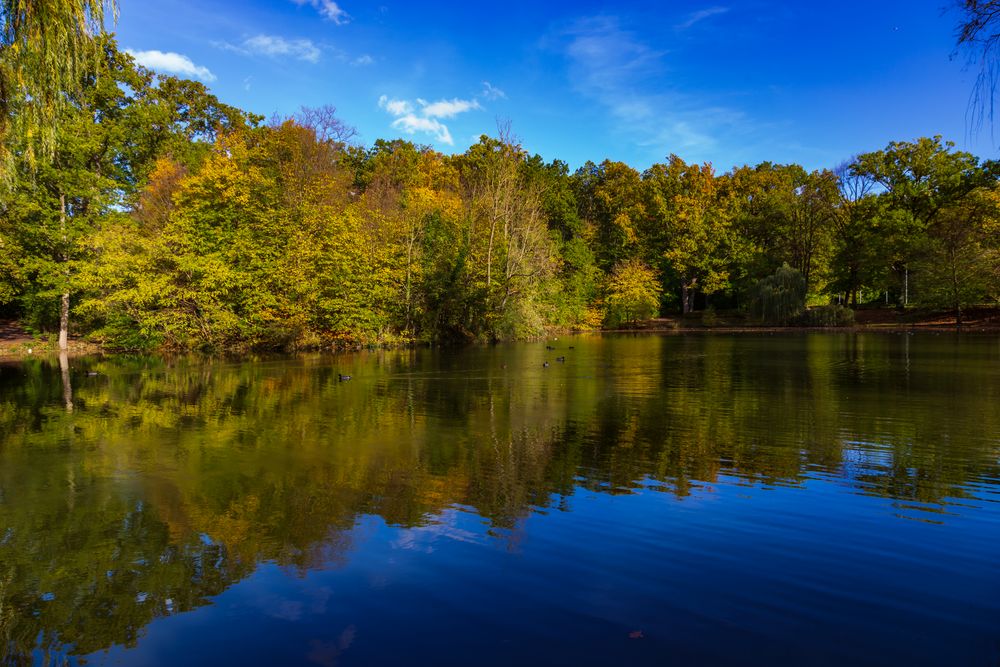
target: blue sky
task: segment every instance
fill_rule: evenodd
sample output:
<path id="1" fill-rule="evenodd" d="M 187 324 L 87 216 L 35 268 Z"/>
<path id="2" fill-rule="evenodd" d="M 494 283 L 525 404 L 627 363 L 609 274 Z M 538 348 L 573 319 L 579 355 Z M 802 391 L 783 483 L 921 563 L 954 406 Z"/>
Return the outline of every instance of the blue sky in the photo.
<path id="1" fill-rule="evenodd" d="M 765 160 L 800 163 L 809 168 L 833 167 L 858 152 L 880 148 L 890 141 L 940 134 L 982 157 L 998 157 L 997 142 L 987 130 L 971 134 L 966 122 L 967 103 L 976 72 L 953 54 L 955 15 L 942 9 L 950 0 L 819 3 L 776 1 L 575 2 L 437 3 L 385 0 L 173 0 L 166 2 L 123 0 L 116 30 L 120 44 L 153 69 L 204 80 L 223 101 L 266 115 L 294 113 L 299 107 L 332 104 L 368 145 L 378 138 L 403 137 L 448 152 L 462 152 L 481 133 L 495 134 L 498 121 L 507 121 L 528 150 L 578 166 L 587 160 L 616 159 L 642 169 L 674 152 L 688 161 L 711 161 L 719 171 Z"/>

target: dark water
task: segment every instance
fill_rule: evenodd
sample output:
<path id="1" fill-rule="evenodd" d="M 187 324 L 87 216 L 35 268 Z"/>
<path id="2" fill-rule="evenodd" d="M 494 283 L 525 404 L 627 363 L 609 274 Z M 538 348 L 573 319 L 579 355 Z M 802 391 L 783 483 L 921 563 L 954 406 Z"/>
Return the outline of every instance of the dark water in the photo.
<path id="1" fill-rule="evenodd" d="M 361 665 L 814 664 L 998 665 L 1000 651 L 1000 337 L 811 334 L 727 337 L 592 337 L 559 340 L 553 352 L 540 343 L 453 351 L 388 352 L 245 362 L 145 359 L 74 359 L 71 372 L 73 411 L 67 411 L 59 367 L 38 361 L 0 367 L 0 663 Z"/>

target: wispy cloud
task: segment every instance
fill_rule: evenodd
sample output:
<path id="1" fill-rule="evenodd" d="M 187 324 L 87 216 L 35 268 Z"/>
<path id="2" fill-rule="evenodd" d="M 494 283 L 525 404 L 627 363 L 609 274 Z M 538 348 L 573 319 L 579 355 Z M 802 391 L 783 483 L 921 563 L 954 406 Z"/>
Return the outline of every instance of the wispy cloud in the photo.
<path id="1" fill-rule="evenodd" d="M 375 59 L 371 56 L 367 54 L 364 54 L 351 61 L 351 64 L 355 66 L 366 66 L 371 65 L 375 63 Z"/>
<path id="2" fill-rule="evenodd" d="M 351 18 L 349 14 L 340 7 L 338 3 L 333 0 L 292 0 L 296 4 L 301 6 L 308 5 L 314 8 L 325 18 L 338 25 L 344 25 L 350 22 Z"/>
<path id="3" fill-rule="evenodd" d="M 480 96 L 487 100 L 506 99 L 507 95 L 504 91 L 494 86 L 488 81 L 483 81 L 482 84 L 483 87 Z"/>
<path id="4" fill-rule="evenodd" d="M 609 112 L 617 132 L 628 138 L 638 146 L 650 149 L 659 158 L 681 149 L 705 153 L 715 148 L 720 135 L 730 133 L 735 127 L 745 125 L 744 115 L 739 111 L 722 106 L 693 94 L 682 92 L 670 86 L 666 78 L 665 53 L 652 49 L 613 17 L 602 16 L 578 21 L 560 34 L 560 43 L 568 63 L 570 82 L 579 93 L 605 107 Z"/>
<path id="5" fill-rule="evenodd" d="M 378 106 L 391 115 L 396 117 L 391 126 L 408 134 L 424 133 L 431 136 L 438 141 L 450 145 L 454 144 L 449 128 L 438 119 L 450 119 L 467 112 L 483 108 L 477 99 L 444 99 L 432 102 L 417 97 L 415 105 L 408 100 L 391 98 L 383 94 L 378 101 Z"/>
<path id="6" fill-rule="evenodd" d="M 477 100 L 464 100 L 456 98 L 450 100 L 441 100 L 431 103 L 418 98 L 418 102 L 422 107 L 422 112 L 424 116 L 438 118 L 453 118 L 457 115 L 472 110 L 478 110 L 482 108 Z"/>
<path id="7" fill-rule="evenodd" d="M 397 119 L 392 123 L 392 127 L 410 134 L 414 134 L 419 132 L 431 135 L 437 140 L 448 145 L 453 145 L 454 141 L 447 126 L 432 118 L 421 117 L 411 113 Z"/>
<path id="8" fill-rule="evenodd" d="M 288 57 L 312 63 L 317 63 L 321 56 L 321 49 L 309 39 L 289 39 L 273 35 L 259 34 L 246 39 L 237 45 L 222 42 L 215 44 L 221 48 L 248 56 L 263 56 L 275 58 Z"/>
<path id="9" fill-rule="evenodd" d="M 127 50 L 126 52 L 133 57 L 138 64 L 158 72 L 186 77 L 196 78 L 206 82 L 216 81 L 215 75 L 206 67 L 197 65 L 187 56 L 174 52 L 164 52 L 157 50 L 149 50 L 143 51 Z"/>
<path id="10" fill-rule="evenodd" d="M 692 27 L 696 24 L 711 17 L 727 13 L 730 8 L 721 6 L 714 6 L 708 8 L 696 11 L 688 15 L 684 21 L 675 26 L 677 30 L 686 30 Z"/>
<path id="11" fill-rule="evenodd" d="M 394 116 L 401 116 L 412 112 L 413 108 L 412 104 L 406 100 L 394 99 L 390 99 L 385 95 L 381 95 L 378 101 L 378 106 Z"/>

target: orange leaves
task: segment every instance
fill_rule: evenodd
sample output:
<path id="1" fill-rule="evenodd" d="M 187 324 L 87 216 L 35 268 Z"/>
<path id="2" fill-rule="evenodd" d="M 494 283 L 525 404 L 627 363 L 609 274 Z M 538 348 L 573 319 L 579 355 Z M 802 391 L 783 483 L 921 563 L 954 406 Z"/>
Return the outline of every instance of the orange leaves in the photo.
<path id="1" fill-rule="evenodd" d="M 173 198 L 186 174 L 184 167 L 169 157 L 161 157 L 155 161 L 147 186 L 141 192 L 138 203 L 133 213 L 136 219 L 145 227 L 151 227 L 162 228 L 174 207 Z"/>

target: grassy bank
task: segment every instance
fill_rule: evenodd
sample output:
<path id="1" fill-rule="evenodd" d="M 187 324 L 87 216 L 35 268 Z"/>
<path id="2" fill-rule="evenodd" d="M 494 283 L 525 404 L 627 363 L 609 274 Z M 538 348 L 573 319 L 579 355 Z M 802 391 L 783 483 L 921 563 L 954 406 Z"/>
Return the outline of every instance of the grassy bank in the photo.
<path id="1" fill-rule="evenodd" d="M 822 330 L 887 332 L 902 331 L 951 331 L 1000 333 L 1000 307 L 975 307 L 963 312 L 963 325 L 957 326 L 953 311 L 878 309 L 861 309 L 855 312 L 854 325 L 838 327 L 774 326 L 755 323 L 739 311 L 703 311 L 684 316 L 679 315 L 655 318 L 628 327 L 603 329 L 588 333 L 673 333 L 677 334 L 700 333 L 727 334 Z M 0 359 L 15 359 L 59 354 L 58 345 L 54 335 L 33 335 L 13 321 L 0 322 Z M 74 337 L 70 339 L 68 355 L 77 356 L 109 352 L 101 345 L 81 337 Z M 355 345 L 342 345 L 335 347 L 323 348 L 318 351 L 345 351 L 358 350 L 371 346 Z M 550 336 L 559 336 L 582 332 L 561 330 L 550 332 Z M 407 347 L 406 342 L 390 345 L 380 345 L 376 347 Z M 227 350 L 227 354 L 239 354 L 239 350 Z"/>
<path id="2" fill-rule="evenodd" d="M 727 333 L 800 330 L 805 329 L 831 329 L 861 331 L 927 330 L 938 331 L 977 331 L 1000 332 L 1000 307 L 974 307 L 963 311 L 962 326 L 957 325 L 954 311 L 921 309 L 859 309 L 854 312 L 854 323 L 848 326 L 834 327 L 778 326 L 756 323 L 740 311 L 702 311 L 685 316 L 673 316 L 657 318 L 642 322 L 633 327 L 619 329 L 615 331 L 670 332 L 704 332 Z"/>

